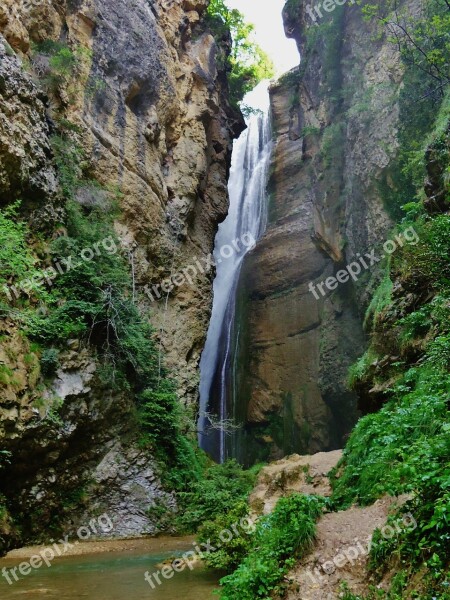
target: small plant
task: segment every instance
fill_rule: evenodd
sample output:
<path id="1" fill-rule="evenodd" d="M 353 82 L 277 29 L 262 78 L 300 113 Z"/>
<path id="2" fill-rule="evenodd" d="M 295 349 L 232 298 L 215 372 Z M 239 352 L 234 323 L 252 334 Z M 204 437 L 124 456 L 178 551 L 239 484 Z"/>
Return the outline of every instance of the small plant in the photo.
<path id="1" fill-rule="evenodd" d="M 312 126 L 307 126 L 302 129 L 301 134 L 302 136 L 319 135 L 321 131 L 322 130 L 318 127 Z"/>
<path id="2" fill-rule="evenodd" d="M 83 47 L 79 47 L 73 50 L 60 42 L 56 42 L 51 40 L 48 40 L 34 46 L 34 51 L 47 57 L 48 61 L 48 65 L 41 77 L 41 81 L 48 91 L 54 94 L 62 90 L 68 95 L 69 101 L 72 101 L 75 91 L 70 84 L 81 68 L 83 61 L 91 57 L 91 51 Z"/>
<path id="3" fill-rule="evenodd" d="M 355 364 L 350 367 L 349 372 L 349 376 L 348 381 L 350 388 L 354 388 L 355 386 L 366 378 L 369 372 L 370 367 L 376 358 L 376 356 L 370 348 Z"/>
<path id="4" fill-rule="evenodd" d="M 54 375 L 59 366 L 59 351 L 55 348 L 48 348 L 43 351 L 40 361 L 42 375 L 49 377 Z"/>

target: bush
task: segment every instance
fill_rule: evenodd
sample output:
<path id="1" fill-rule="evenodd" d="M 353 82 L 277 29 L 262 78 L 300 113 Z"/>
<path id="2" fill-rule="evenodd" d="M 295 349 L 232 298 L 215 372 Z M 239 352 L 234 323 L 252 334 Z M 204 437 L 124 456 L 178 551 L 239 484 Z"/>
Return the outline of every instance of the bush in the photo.
<path id="1" fill-rule="evenodd" d="M 240 502 L 246 500 L 255 483 L 259 467 L 255 467 L 246 471 L 234 460 L 230 460 L 222 465 L 213 465 L 207 468 L 201 480 L 192 483 L 190 490 L 179 495 L 180 502 L 183 508 L 183 512 L 178 519 L 178 528 L 187 532 L 197 531 L 206 521 L 213 521 L 216 517 L 225 515 Z"/>
<path id="2" fill-rule="evenodd" d="M 243 14 L 236 9 L 230 10 L 223 0 L 211 0 L 207 10 L 207 20 L 210 27 L 217 37 L 223 38 L 230 30 L 233 42 L 231 54 L 227 59 L 229 68 L 228 78 L 230 89 L 230 98 L 232 105 L 237 106 L 247 93 L 253 89 L 262 79 L 270 79 L 274 74 L 274 67 L 270 58 L 252 39 L 253 26 L 245 22 Z"/>
<path id="3" fill-rule="evenodd" d="M 20 219 L 19 212 L 20 201 L 19 201 L 0 211 L 0 287 L 6 284 L 10 281 L 19 280 L 30 277 L 35 271 L 34 266 L 36 261 L 27 242 L 29 234 L 29 230 L 25 222 Z"/>
<path id="4" fill-rule="evenodd" d="M 50 40 L 45 41 L 34 45 L 33 51 L 48 57 L 48 68 L 41 78 L 41 82 L 49 93 L 54 93 L 63 88 L 71 102 L 76 94 L 76 88 L 69 85 L 71 81 L 80 70 L 83 60 L 90 57 L 91 51 L 80 46 L 73 50 L 60 42 Z"/>
<path id="5" fill-rule="evenodd" d="M 361 419 L 352 433 L 345 449 L 343 458 L 338 468 L 339 477 L 333 480 L 333 500 L 340 507 L 351 505 L 355 501 L 363 505 L 371 504 L 384 494 L 396 495 L 416 491 L 419 478 L 426 476 L 434 465 L 442 464 L 441 446 L 448 434 L 447 430 L 450 419 L 447 401 L 450 390 L 450 376 L 425 367 L 419 370 L 410 369 L 396 387 L 396 393 L 378 413 L 368 415 Z"/>
<path id="6" fill-rule="evenodd" d="M 273 512 L 269 515 L 261 518 L 258 523 L 252 541 L 250 552 L 235 571 L 221 580 L 222 589 L 221 596 L 222 600 L 247 600 L 266 599 L 272 597 L 272 593 L 281 592 L 282 588 L 280 584 L 284 576 L 300 557 L 310 548 L 315 536 L 315 523 L 321 514 L 325 503 L 323 499 L 317 497 L 295 494 L 279 500 Z"/>
<path id="7" fill-rule="evenodd" d="M 255 526 L 249 517 L 249 507 L 247 501 L 241 500 L 235 504 L 231 504 L 227 511 L 218 513 L 214 521 L 206 521 L 199 527 L 198 538 L 199 543 L 210 543 L 216 550 L 206 555 L 204 559 L 207 566 L 214 569 L 230 572 L 237 568 L 249 553 L 252 547 L 252 537 L 255 530 Z"/>
<path id="8" fill-rule="evenodd" d="M 139 395 L 139 420 L 145 434 L 146 441 L 157 451 L 157 444 L 163 444 L 164 448 L 171 447 L 176 443 L 178 434 L 180 427 L 180 420 L 181 408 L 177 398 L 173 384 L 169 380 L 163 379 L 158 387 L 151 389 L 147 389 Z"/>
<path id="9" fill-rule="evenodd" d="M 48 348 L 43 351 L 40 359 L 41 371 L 44 376 L 50 376 L 54 375 L 59 366 L 59 351 L 54 348 Z"/>

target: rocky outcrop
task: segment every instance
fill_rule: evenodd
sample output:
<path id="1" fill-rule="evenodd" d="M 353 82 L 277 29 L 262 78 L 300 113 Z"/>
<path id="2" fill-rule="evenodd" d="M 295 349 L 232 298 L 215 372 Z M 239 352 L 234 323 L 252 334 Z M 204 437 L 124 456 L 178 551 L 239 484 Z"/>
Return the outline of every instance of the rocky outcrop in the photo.
<path id="1" fill-rule="evenodd" d="M 32 216 L 29 223 L 57 222 L 63 206 L 49 141 L 61 119 L 76 133 L 91 178 L 117 193 L 121 213 L 115 225 L 129 263 L 140 312 L 154 324 L 161 359 L 175 372 L 181 400 L 188 405 L 197 401 L 198 363 L 208 324 L 212 295 L 212 269 L 210 265 L 170 292 L 160 289 L 165 279 L 200 261 L 204 266 L 212 249 L 216 230 L 228 209 L 227 180 L 233 139 L 244 127 L 241 115 L 230 108 L 223 56 L 229 51 L 230 39 L 214 40 L 202 17 L 207 0 L 138 0 L 128 3 L 105 0 L 32 0 L 19 3 L 7 0 L 0 6 L 0 185 L 0 206 L 21 198 Z M 174 508 L 173 496 L 163 490 L 154 461 L 138 448 L 133 417 L 133 401 L 124 391 L 107 391 L 94 357 L 74 340 L 69 340 L 52 381 L 43 381 L 35 351 L 21 335 L 16 323 L 6 321 L 1 325 L 0 362 L 5 375 L 0 381 L 0 448 L 12 454 L 1 475 L 1 492 L 13 500 L 16 530 L 7 524 L 5 546 L 45 537 L 56 506 L 66 529 L 88 517 L 91 507 L 107 512 L 114 523 L 116 536 L 155 531 L 155 520 L 147 510 L 156 504 Z M 48 40 L 61 43 L 78 57 L 76 77 L 66 85 L 50 80 L 54 88 L 49 93 L 49 59 L 40 48 Z M 92 202 L 89 190 L 79 188 L 75 196 L 80 203 Z"/>
<path id="2" fill-rule="evenodd" d="M 5 41 L 0 46 L 0 203 L 6 203 L 20 196 L 42 203 L 53 200 L 57 191 L 57 184 L 54 170 L 49 160 L 50 150 L 48 139 L 49 129 L 45 116 L 45 98 L 42 92 L 36 87 L 28 74 L 24 70 L 10 45 Z"/>
<path id="3" fill-rule="evenodd" d="M 357 417 L 356 396 L 347 389 L 347 369 L 361 353 L 365 345 L 361 319 L 370 294 L 379 276 L 379 270 L 366 259 L 367 269 L 359 263 L 359 273 L 353 278 L 341 273 L 342 283 L 334 277 L 353 262 L 374 250 L 378 258 L 391 226 L 389 214 L 382 200 L 382 188 L 393 185 L 388 172 L 398 150 L 399 100 L 402 83 L 402 65 L 395 46 L 377 30 L 377 22 L 365 20 L 358 5 L 338 6 L 319 29 L 309 18 L 306 3 L 289 1 L 284 12 L 286 33 L 297 40 L 302 59 L 301 66 L 285 75 L 270 90 L 275 144 L 269 188 L 269 224 L 266 234 L 246 262 L 241 276 L 240 319 L 241 331 L 245 332 L 240 344 L 237 398 L 247 406 L 247 453 L 254 458 L 268 456 L 276 458 L 291 452 L 314 452 L 339 448 Z"/>
<path id="4" fill-rule="evenodd" d="M 292 455 L 264 467 L 259 474 L 257 483 L 249 498 L 249 504 L 253 512 L 257 515 L 271 513 L 280 498 L 296 493 L 329 497 L 332 492 L 328 475 L 337 465 L 342 456 L 341 449 L 326 453 L 319 453 L 309 456 Z"/>

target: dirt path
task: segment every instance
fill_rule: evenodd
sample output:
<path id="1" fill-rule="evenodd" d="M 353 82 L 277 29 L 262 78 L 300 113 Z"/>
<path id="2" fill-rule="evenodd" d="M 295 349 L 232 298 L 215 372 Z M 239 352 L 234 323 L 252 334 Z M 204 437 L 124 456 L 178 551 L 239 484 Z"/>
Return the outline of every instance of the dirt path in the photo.
<path id="1" fill-rule="evenodd" d="M 292 582 L 291 591 L 286 595 L 286 600 L 334 600 L 339 598 L 342 582 L 347 582 L 351 591 L 356 594 L 367 592 L 370 583 L 367 572 L 368 545 L 375 528 L 384 528 L 389 513 L 404 500 L 385 497 L 369 507 L 362 508 L 354 507 L 342 512 L 326 514 L 317 524 L 317 539 L 313 551 L 288 575 Z M 392 533 L 388 529 L 386 533 Z"/>
<path id="2" fill-rule="evenodd" d="M 285 600 L 334 600 L 340 597 L 342 582 L 347 582 L 352 593 L 366 593 L 368 589 L 367 559 L 369 542 L 375 529 L 384 527 L 389 513 L 393 511 L 395 506 L 404 502 L 405 498 L 396 499 L 385 497 L 368 508 L 353 507 L 345 511 L 323 515 L 317 525 L 317 538 L 312 552 L 300 562 L 286 578 L 292 582 Z M 337 464 L 342 455 L 341 450 L 306 456 L 294 455 L 273 463 L 262 469 L 256 486 L 250 498 L 250 504 L 254 513 L 258 515 L 271 512 L 281 497 L 293 492 L 331 496 L 331 488 L 327 475 Z"/>

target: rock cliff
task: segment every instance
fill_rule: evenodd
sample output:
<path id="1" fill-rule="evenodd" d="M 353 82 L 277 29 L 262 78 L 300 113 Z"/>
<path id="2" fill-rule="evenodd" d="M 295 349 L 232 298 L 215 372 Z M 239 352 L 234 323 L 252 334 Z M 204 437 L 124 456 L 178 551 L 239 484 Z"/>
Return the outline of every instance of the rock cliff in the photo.
<path id="1" fill-rule="evenodd" d="M 301 57 L 301 65 L 284 76 L 270 90 L 275 147 L 269 184 L 269 223 L 266 234 L 246 262 L 241 276 L 240 325 L 245 334 L 240 345 L 237 378 L 237 399 L 246 406 L 247 453 L 254 458 L 268 455 L 276 459 L 291 452 L 310 453 L 339 448 L 357 418 L 356 396 L 348 390 L 346 378 L 349 365 L 359 356 L 365 345 L 362 319 L 369 295 L 380 275 L 379 270 L 366 257 L 367 269 L 359 264 L 359 273 L 353 278 L 347 273 L 342 283 L 329 279 L 373 249 L 380 258 L 392 223 L 388 208 L 383 204 L 382 190 L 395 187 L 389 173 L 398 150 L 399 98 L 402 86 L 403 68 L 395 46 L 379 33 L 376 22 L 365 20 L 360 7 L 351 3 L 338 7 L 322 23 L 314 24 L 309 16 L 307 3 L 290 0 L 283 12 L 286 34 L 296 39 Z"/>
<path id="2" fill-rule="evenodd" d="M 159 352 L 169 368 L 175 367 L 179 396 L 188 405 L 196 402 L 199 358 L 206 333 L 211 306 L 213 269 L 208 261 L 217 228 L 228 209 L 227 180 L 233 139 L 244 129 L 242 116 L 229 106 L 223 56 L 229 51 L 230 39 L 214 40 L 202 17 L 207 0 L 135 0 L 126 3 L 109 0 L 5 0 L 0 9 L 0 204 L 5 208 L 20 198 L 25 205 L 33 228 L 40 232 L 64 210 L 61 176 L 55 167 L 49 138 L 56 133 L 56 121 L 65 123 L 77 138 L 91 178 L 114 192 L 119 202 L 120 215 L 114 225 L 130 267 L 139 311 L 154 325 Z M 51 527 L 54 512 L 58 509 L 67 532 L 90 516 L 90 510 L 107 510 L 115 525 L 114 534 L 123 535 L 154 531 L 154 524 L 146 510 L 157 502 L 174 507 L 173 497 L 162 489 L 154 461 L 136 447 L 133 429 L 133 400 L 123 391 L 105 390 L 94 355 L 70 339 L 52 382 L 44 382 L 36 352 L 24 338 L 17 323 L 6 313 L 1 325 L 0 434 L 1 450 L 11 453 L 0 479 L 5 503 L 14 498 L 13 515 L 2 513 L 3 547 L 37 538 Z M 61 58 L 78 56 L 76 77 L 65 86 L 54 80 L 45 49 L 53 42 L 71 50 Z M 160 288 L 165 279 L 196 263 L 204 265 L 189 281 L 170 291 Z M 76 193 L 80 204 L 98 201 L 103 193 L 81 188 Z M 56 417 L 52 397 L 64 402 Z"/>

